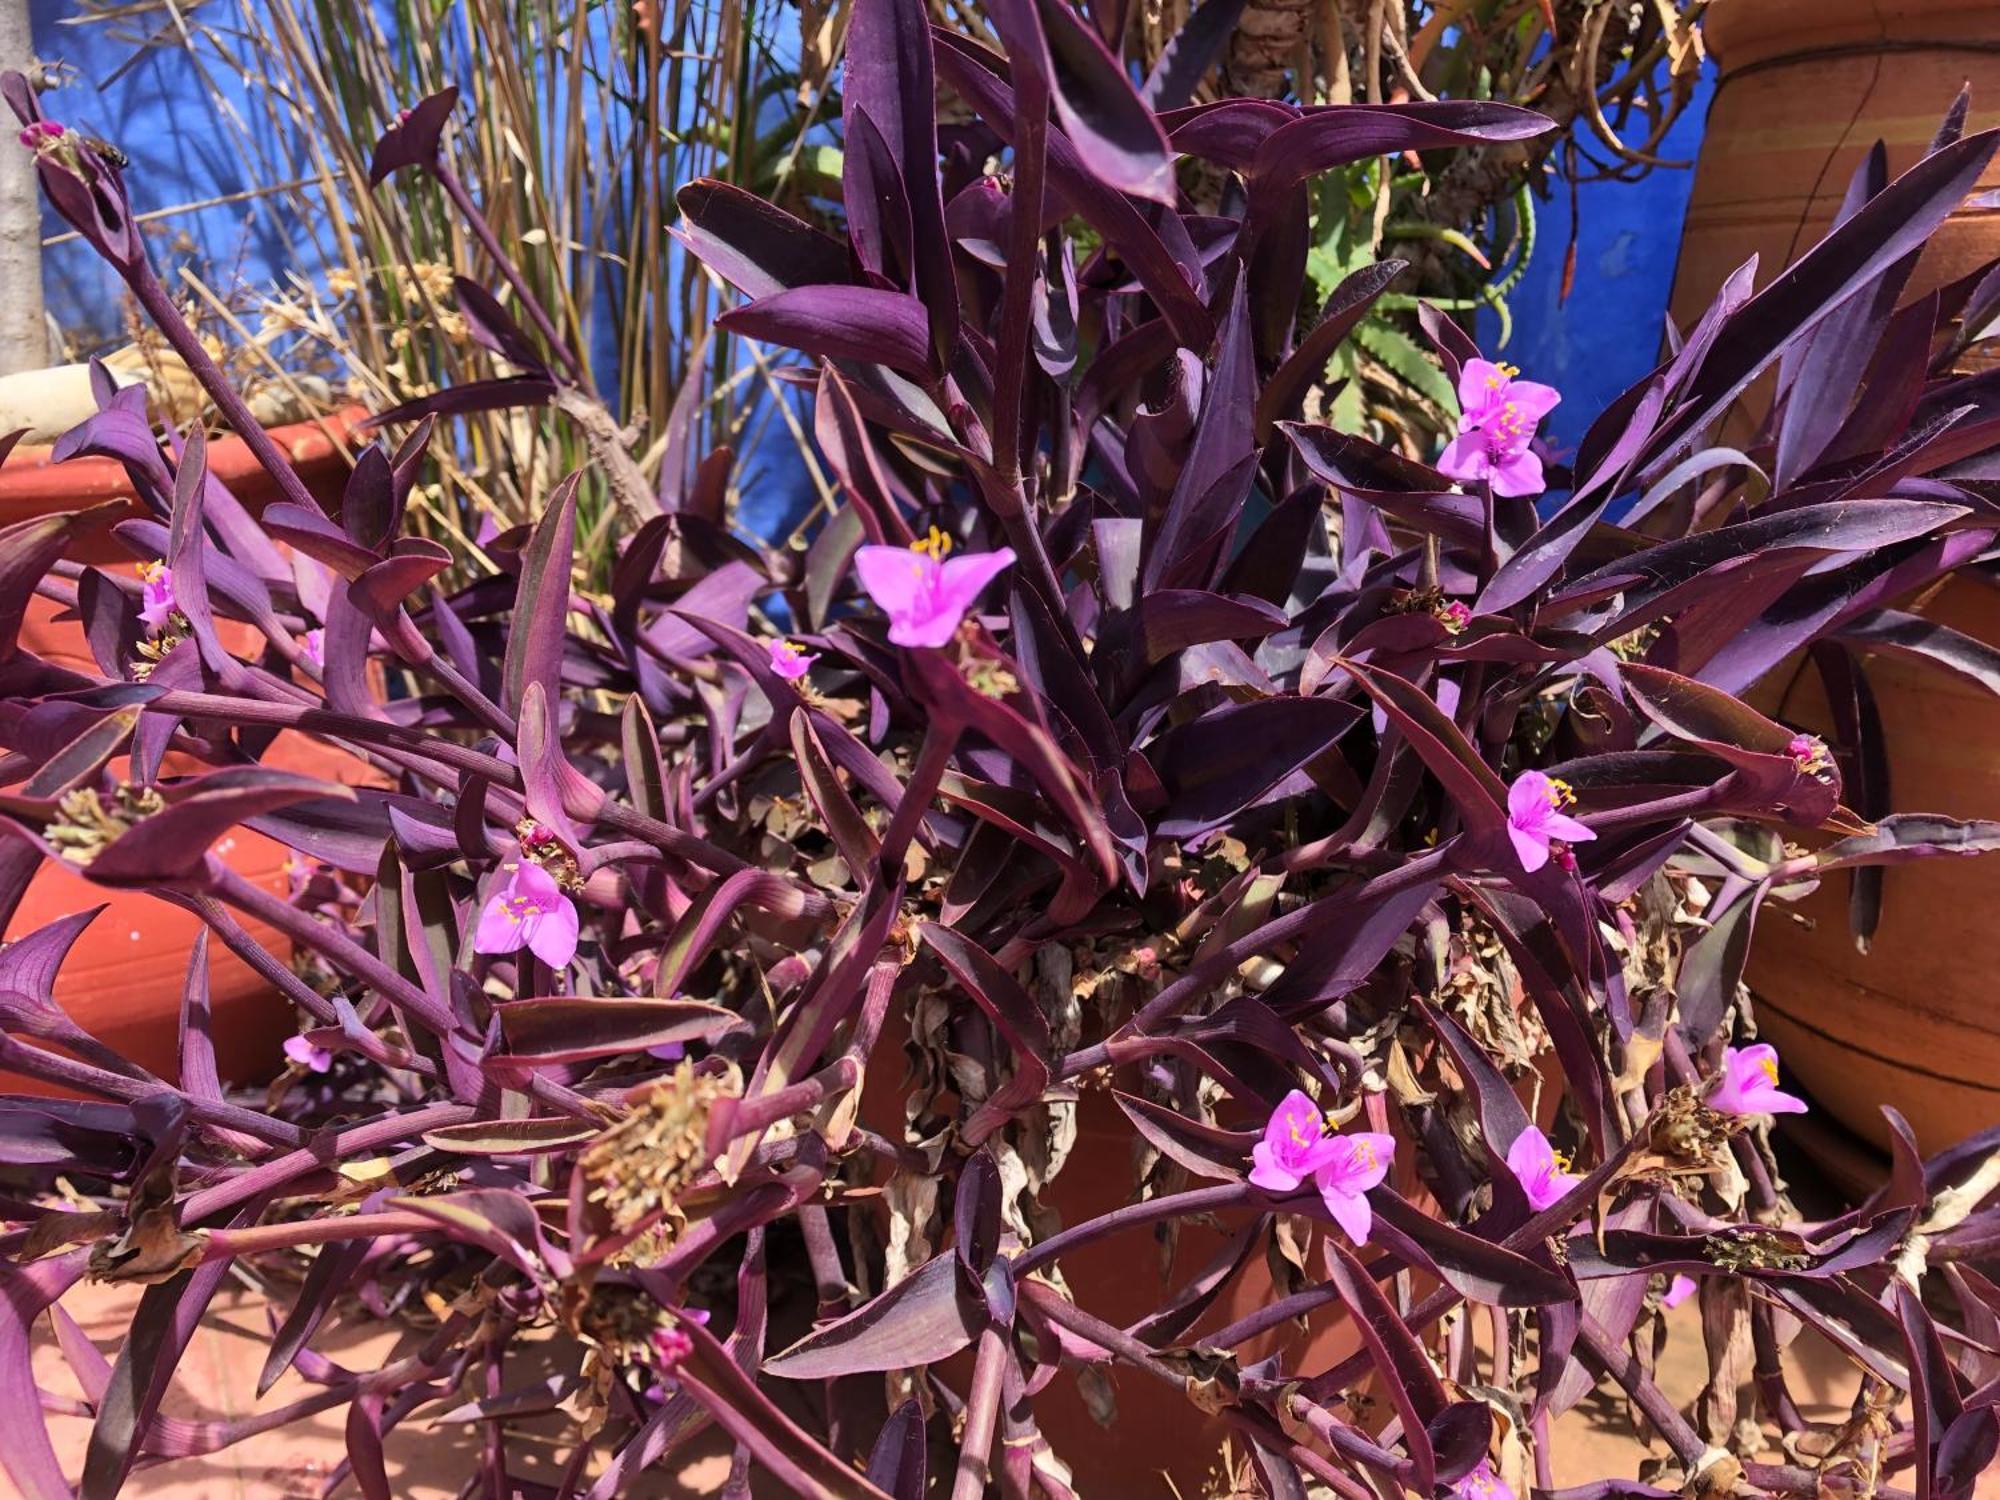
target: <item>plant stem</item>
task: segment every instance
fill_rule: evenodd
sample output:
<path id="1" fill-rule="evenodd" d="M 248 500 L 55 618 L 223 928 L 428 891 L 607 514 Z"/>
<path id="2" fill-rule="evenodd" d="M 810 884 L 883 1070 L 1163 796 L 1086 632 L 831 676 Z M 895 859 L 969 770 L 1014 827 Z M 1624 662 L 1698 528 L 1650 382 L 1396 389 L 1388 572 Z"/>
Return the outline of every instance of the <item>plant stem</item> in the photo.
<path id="1" fill-rule="evenodd" d="M 190 327 L 147 261 L 141 259 L 122 269 L 123 277 L 146 314 L 187 366 L 203 390 L 278 487 L 286 500 L 318 515 L 325 512 Z"/>
<path id="2" fill-rule="evenodd" d="M 905 855 L 938 790 L 962 729 L 955 720 L 937 719 L 927 725 L 912 772 L 879 849 L 877 867 L 883 879 L 893 884 L 902 880 Z"/>
<path id="3" fill-rule="evenodd" d="M 989 1460 L 1008 1354 L 1006 1330 L 989 1323 L 980 1334 L 971 1388 L 968 1393 L 958 1462 L 951 1500 L 981 1500 L 991 1476 Z"/>

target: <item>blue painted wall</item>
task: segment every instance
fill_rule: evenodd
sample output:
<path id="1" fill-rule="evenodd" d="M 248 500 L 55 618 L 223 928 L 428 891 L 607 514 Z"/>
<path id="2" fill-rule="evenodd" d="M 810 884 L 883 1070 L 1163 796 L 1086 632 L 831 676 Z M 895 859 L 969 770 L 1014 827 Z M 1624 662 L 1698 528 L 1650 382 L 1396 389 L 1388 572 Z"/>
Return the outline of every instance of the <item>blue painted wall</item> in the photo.
<path id="1" fill-rule="evenodd" d="M 1674 275 L 1682 224 L 1694 177 L 1691 170 L 1656 170 L 1635 183 L 1601 181 L 1580 185 L 1577 195 L 1577 265 L 1573 289 L 1567 299 L 1561 297 L 1565 250 L 1573 225 L 1567 184 L 1558 183 L 1552 201 L 1538 205 L 1538 251 L 1510 302 L 1515 327 L 1502 355 L 1530 378 L 1558 387 L 1565 397 L 1543 429 L 1559 452 L 1573 452 L 1594 416 L 1656 364 L 1662 348 L 1663 320 Z M 1704 73 L 1696 96 L 1661 146 L 1662 157 L 1691 162 L 1699 147 L 1713 86 L 1712 64 Z M 1477 333 L 1484 348 L 1494 349 L 1498 320 L 1483 313 Z"/>

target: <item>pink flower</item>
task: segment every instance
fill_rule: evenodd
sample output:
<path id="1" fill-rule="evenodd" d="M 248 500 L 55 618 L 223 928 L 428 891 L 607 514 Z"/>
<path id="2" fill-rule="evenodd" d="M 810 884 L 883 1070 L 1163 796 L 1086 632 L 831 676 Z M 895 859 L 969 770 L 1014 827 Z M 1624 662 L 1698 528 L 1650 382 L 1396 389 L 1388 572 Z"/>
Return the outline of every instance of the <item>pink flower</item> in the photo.
<path id="1" fill-rule="evenodd" d="M 1791 738 L 1786 751 L 1802 773 L 1820 780 L 1827 780 L 1834 768 L 1834 761 L 1824 741 L 1818 737 L 1807 733 L 1799 733 Z"/>
<path id="2" fill-rule="evenodd" d="M 1463 481 L 1488 481 L 1496 495 L 1513 497 L 1539 494 L 1545 488 L 1541 463 L 1531 447 L 1540 420 L 1561 401 L 1556 389 L 1534 382 L 1517 380 L 1518 368 L 1474 358 L 1463 365 L 1458 384 L 1461 412 L 1459 433 L 1445 448 L 1436 465 L 1441 472 Z"/>
<path id="3" fill-rule="evenodd" d="M 166 628 L 172 615 L 178 610 L 171 569 L 160 560 L 141 565 L 139 575 L 143 585 L 141 617 L 150 630 L 157 634 Z"/>
<path id="4" fill-rule="evenodd" d="M 1561 810 L 1574 803 L 1574 796 L 1567 784 L 1530 769 L 1521 773 L 1508 790 L 1508 834 L 1524 869 L 1531 873 L 1543 867 L 1549 860 L 1552 841 L 1560 839 L 1571 843 L 1594 840 L 1594 832 Z"/>
<path id="5" fill-rule="evenodd" d="M 1569 1163 L 1555 1152 L 1545 1134 L 1533 1125 L 1518 1134 L 1508 1149 L 1506 1163 L 1525 1191 L 1532 1209 L 1541 1212 L 1556 1203 L 1580 1180 L 1579 1176 L 1567 1170 Z"/>
<path id="6" fill-rule="evenodd" d="M 1683 1274 L 1675 1274 L 1661 1300 L 1661 1306 L 1669 1309 L 1679 1306 L 1696 1293 L 1699 1285 L 1690 1277 Z"/>
<path id="7" fill-rule="evenodd" d="M 890 618 L 889 641 L 905 647 L 937 647 L 948 643 L 986 585 L 1016 559 L 1011 548 L 947 559 L 952 541 L 933 527 L 928 537 L 907 549 L 881 545 L 863 546 L 856 555 L 856 569 L 864 590 Z"/>
<path id="8" fill-rule="evenodd" d="M 1751 1115 L 1807 1112 L 1808 1106 L 1803 1100 L 1778 1090 L 1778 1054 L 1770 1044 L 1757 1044 L 1741 1049 L 1725 1048 L 1721 1074 L 1708 1095 L 1707 1102 L 1714 1110 L 1733 1115 Z"/>
<path id="9" fill-rule="evenodd" d="M 318 668 L 324 669 L 325 632 L 323 628 L 315 627 L 306 631 L 302 638 L 303 653 L 308 661 Z"/>
<path id="10" fill-rule="evenodd" d="M 1338 1139 L 1327 1134 L 1323 1120 L 1313 1100 L 1297 1089 L 1290 1092 L 1268 1119 L 1263 1138 L 1252 1149 L 1253 1168 L 1248 1181 L 1270 1193 L 1287 1194 L 1296 1191 L 1322 1163 L 1331 1160 Z"/>
<path id="11" fill-rule="evenodd" d="M 323 1074 L 329 1070 L 333 1059 L 332 1052 L 313 1043 L 304 1035 L 295 1035 L 286 1039 L 283 1045 L 284 1054 L 295 1064 L 310 1071 Z"/>
<path id="12" fill-rule="evenodd" d="M 791 640 L 779 639 L 768 643 L 769 662 L 774 672 L 785 681 L 797 681 L 807 675 L 813 662 L 819 659 L 819 654 L 808 652 Z"/>
<path id="13" fill-rule="evenodd" d="M 551 968 L 561 970 L 571 962 L 577 948 L 580 924 L 576 906 L 544 867 L 528 860 L 509 867 L 509 880 L 486 903 L 474 933 L 474 951 L 484 954 L 511 953 L 525 946 Z"/>
<path id="14" fill-rule="evenodd" d="M 38 149 L 48 140 L 59 138 L 66 133 L 64 126 L 51 120 L 43 120 L 28 125 L 19 132 L 18 138 L 22 146 L 31 149 Z"/>
<path id="15" fill-rule="evenodd" d="M 1478 1466 L 1453 1485 L 1454 1500 L 1515 1500 L 1514 1492 L 1492 1469 L 1490 1461 L 1482 1459 Z"/>
<path id="16" fill-rule="evenodd" d="M 1329 1213 L 1355 1244 L 1366 1244 L 1372 1223 L 1372 1211 L 1365 1194 L 1384 1180 L 1394 1157 L 1395 1141 L 1389 1134 L 1367 1133 L 1334 1136 L 1328 1157 L 1315 1168 L 1314 1179 Z"/>
<path id="17" fill-rule="evenodd" d="M 663 1399 L 667 1391 L 674 1388 L 677 1371 L 693 1353 L 694 1343 L 682 1324 L 707 1325 L 710 1315 L 708 1311 L 683 1308 L 676 1308 L 672 1315 L 675 1321 L 654 1331 L 650 1340 L 653 1363 L 659 1375 L 659 1381 L 648 1389 L 647 1395 L 656 1400 Z"/>
<path id="18" fill-rule="evenodd" d="M 1473 617 L 1470 607 L 1462 601 L 1452 600 L 1440 605 L 1434 612 L 1435 616 L 1450 634 L 1457 635 L 1464 631 Z"/>

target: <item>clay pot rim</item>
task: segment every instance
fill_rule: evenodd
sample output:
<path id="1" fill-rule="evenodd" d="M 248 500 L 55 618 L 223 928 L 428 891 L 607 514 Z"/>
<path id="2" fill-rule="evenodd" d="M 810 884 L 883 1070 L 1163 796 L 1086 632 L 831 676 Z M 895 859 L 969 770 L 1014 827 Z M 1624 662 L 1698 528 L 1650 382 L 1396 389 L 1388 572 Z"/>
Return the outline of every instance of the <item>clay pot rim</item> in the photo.
<path id="1" fill-rule="evenodd" d="M 0 509 L 10 521 L 76 509 L 80 502 L 129 496 L 133 488 L 121 460 L 99 455 L 81 456 L 59 463 L 53 461 L 53 445 L 17 445 L 0 465 Z M 370 414 L 361 403 L 350 403 L 322 416 L 266 428 L 265 432 L 295 465 L 315 465 L 337 457 L 344 458 L 346 439 Z M 210 473 L 227 486 L 262 473 L 262 467 L 241 437 L 231 433 L 213 440 L 207 449 Z"/>

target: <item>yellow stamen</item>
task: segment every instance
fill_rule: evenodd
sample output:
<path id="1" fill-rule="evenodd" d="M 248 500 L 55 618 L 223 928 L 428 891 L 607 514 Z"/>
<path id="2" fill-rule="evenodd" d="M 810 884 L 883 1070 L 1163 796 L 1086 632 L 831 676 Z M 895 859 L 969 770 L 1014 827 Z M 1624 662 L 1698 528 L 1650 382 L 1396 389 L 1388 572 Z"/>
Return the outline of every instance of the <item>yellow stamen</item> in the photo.
<path id="1" fill-rule="evenodd" d="M 1521 373 L 1519 367 L 1504 362 L 1497 365 L 1498 369 L 1504 377 L 1510 380 L 1516 377 Z"/>
<path id="2" fill-rule="evenodd" d="M 929 527 L 927 536 L 913 541 L 910 545 L 910 550 L 928 555 L 935 561 L 941 562 L 949 555 L 953 548 L 952 539 L 934 524 Z"/>
<path id="3" fill-rule="evenodd" d="M 1568 783 L 1558 778 L 1549 778 L 1547 794 L 1551 805 L 1558 810 L 1574 804 L 1576 800 L 1575 793 Z"/>
<path id="4" fill-rule="evenodd" d="M 163 561 L 157 559 L 140 565 L 138 572 L 141 580 L 148 583 L 157 581 L 165 571 L 165 565 Z"/>
<path id="5" fill-rule="evenodd" d="M 1553 1163 L 1557 1171 L 1567 1174 L 1573 1173 L 1572 1161 L 1568 1153 L 1556 1150 L 1552 1150 L 1551 1154 Z"/>

